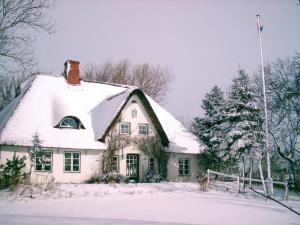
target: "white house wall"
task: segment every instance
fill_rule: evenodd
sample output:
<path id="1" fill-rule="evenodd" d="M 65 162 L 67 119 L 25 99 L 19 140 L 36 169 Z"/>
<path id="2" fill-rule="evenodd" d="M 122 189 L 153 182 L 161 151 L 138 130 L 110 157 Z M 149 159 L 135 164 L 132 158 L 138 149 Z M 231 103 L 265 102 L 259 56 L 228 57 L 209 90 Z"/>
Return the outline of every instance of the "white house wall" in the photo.
<path id="1" fill-rule="evenodd" d="M 53 181 L 56 183 L 81 183 L 85 181 L 95 175 L 99 173 L 101 164 L 101 157 L 102 151 L 96 150 L 88 150 L 68 149 L 64 149 L 46 148 L 45 150 L 52 151 L 52 172 L 43 172 L 35 171 L 33 167 L 30 179 L 32 183 L 43 183 Z M 0 157 L 0 163 L 3 164 L 6 162 L 6 159 L 11 159 L 16 152 L 16 155 L 21 157 L 25 156 L 27 160 L 26 161 L 26 170 L 29 171 L 30 169 L 30 163 L 29 158 L 28 147 L 10 146 L 1 146 Z M 80 172 L 64 172 L 64 152 L 80 152 Z"/>
<path id="2" fill-rule="evenodd" d="M 192 181 L 197 179 L 198 171 L 199 171 L 197 155 L 193 154 L 190 154 L 170 153 L 169 158 L 167 170 L 168 172 L 168 180 L 173 181 L 182 181 L 180 182 L 188 181 Z M 190 175 L 188 176 L 179 176 L 179 159 L 190 159 Z"/>

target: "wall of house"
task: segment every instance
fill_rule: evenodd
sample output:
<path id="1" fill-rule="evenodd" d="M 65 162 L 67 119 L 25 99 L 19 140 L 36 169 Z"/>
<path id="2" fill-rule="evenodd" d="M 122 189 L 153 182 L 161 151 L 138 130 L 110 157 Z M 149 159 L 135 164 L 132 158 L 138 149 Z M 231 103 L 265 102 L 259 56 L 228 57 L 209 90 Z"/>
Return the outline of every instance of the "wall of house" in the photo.
<path id="1" fill-rule="evenodd" d="M 148 136 L 156 136 L 157 132 L 142 104 L 138 97 L 132 96 L 124 108 L 121 114 L 112 130 L 117 134 L 121 133 L 120 132 L 120 122 L 126 122 L 131 124 L 131 131 L 130 135 L 122 135 L 120 136 L 132 138 L 145 137 L 138 134 L 138 125 L 145 123 L 149 125 L 149 132 Z M 198 172 L 198 164 L 197 155 L 191 154 L 186 154 L 170 153 L 170 157 L 168 165 L 168 180 L 173 181 L 188 181 L 195 180 Z M 118 157 L 119 168 L 118 172 L 123 175 L 126 175 L 126 154 L 139 154 L 139 181 L 142 181 L 143 177 L 146 175 L 149 170 L 149 160 L 150 156 L 146 155 L 141 151 L 138 148 L 137 144 L 132 144 L 122 149 L 119 150 L 116 154 Z M 186 158 L 190 159 L 190 176 L 179 176 L 179 169 L 178 160 L 181 158 Z M 137 117 L 132 119 L 132 111 L 133 109 L 137 110 Z M 157 161 L 155 159 L 155 170 L 158 171 Z M 133 100 L 137 103 L 132 103 Z"/>
<path id="2" fill-rule="evenodd" d="M 100 171 L 101 157 L 102 151 L 96 150 L 88 150 L 66 149 L 46 148 L 45 150 L 52 151 L 52 171 L 46 172 L 41 172 L 37 171 L 33 168 L 30 180 L 33 183 L 43 183 L 53 181 L 56 183 L 81 183 L 85 181 Z M 12 146 L 1 146 L 1 150 L 0 155 L 1 155 L 0 162 L 2 164 L 6 163 L 6 159 L 11 159 L 15 153 L 21 157 L 26 155 L 26 170 L 29 171 L 30 169 L 30 163 L 28 151 L 28 147 Z M 80 152 L 80 172 L 64 172 L 64 164 L 65 160 L 64 155 L 65 152 Z"/>
<path id="3" fill-rule="evenodd" d="M 197 179 L 198 171 L 198 162 L 197 155 L 193 154 L 174 153 L 170 153 L 168 165 L 167 169 L 168 171 L 168 180 L 173 181 L 185 182 L 186 181 L 194 181 Z M 179 173 L 179 159 L 190 159 L 190 175 L 188 176 L 180 176 Z"/>

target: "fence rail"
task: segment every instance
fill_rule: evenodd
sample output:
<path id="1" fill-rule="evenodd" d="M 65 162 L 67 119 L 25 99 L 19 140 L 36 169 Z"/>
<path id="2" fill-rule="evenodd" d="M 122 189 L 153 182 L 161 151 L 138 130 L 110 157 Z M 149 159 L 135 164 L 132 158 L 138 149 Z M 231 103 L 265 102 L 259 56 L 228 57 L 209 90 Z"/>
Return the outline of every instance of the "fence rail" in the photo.
<path id="1" fill-rule="evenodd" d="M 224 174 L 219 172 L 208 169 L 207 172 L 208 183 L 209 185 L 210 178 L 210 174 L 214 174 L 219 175 L 225 177 L 233 178 L 237 180 L 239 190 L 240 192 L 240 181 L 259 182 L 261 183 L 264 182 L 266 183 L 267 181 L 265 180 L 257 179 L 241 177 L 240 176 Z M 283 185 L 285 187 L 285 191 L 284 200 L 287 200 L 288 198 L 288 182 L 273 181 L 272 183 L 275 184 Z"/>

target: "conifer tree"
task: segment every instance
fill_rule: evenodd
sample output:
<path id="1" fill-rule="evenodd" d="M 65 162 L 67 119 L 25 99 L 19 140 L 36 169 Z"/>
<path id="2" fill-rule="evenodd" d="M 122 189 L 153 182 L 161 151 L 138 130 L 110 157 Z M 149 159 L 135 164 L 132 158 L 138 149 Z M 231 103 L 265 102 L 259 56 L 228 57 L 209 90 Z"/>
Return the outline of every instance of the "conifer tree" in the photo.
<path id="1" fill-rule="evenodd" d="M 199 164 L 203 170 L 209 169 L 220 170 L 226 167 L 226 161 L 223 160 L 224 152 L 223 154 L 222 150 L 219 145 L 224 142 L 223 122 L 224 114 L 224 104 L 225 100 L 223 91 L 218 87 L 214 86 L 209 93 L 206 94 L 201 106 L 205 113 L 204 117 L 198 117 L 194 119 L 194 131 L 197 136 L 206 144 L 207 148 L 204 152 L 200 153 L 199 158 Z"/>
<path id="2" fill-rule="evenodd" d="M 230 90 L 229 97 L 225 109 L 225 121 L 228 126 L 226 131 L 225 146 L 227 145 L 228 155 L 231 158 L 236 161 L 243 158 L 246 155 L 250 154 L 251 151 L 255 152 L 261 149 L 263 138 L 263 117 L 262 111 L 257 105 L 257 98 L 251 86 L 250 80 L 248 75 L 242 70 L 240 70 L 237 77 L 233 79 L 233 83 Z"/>

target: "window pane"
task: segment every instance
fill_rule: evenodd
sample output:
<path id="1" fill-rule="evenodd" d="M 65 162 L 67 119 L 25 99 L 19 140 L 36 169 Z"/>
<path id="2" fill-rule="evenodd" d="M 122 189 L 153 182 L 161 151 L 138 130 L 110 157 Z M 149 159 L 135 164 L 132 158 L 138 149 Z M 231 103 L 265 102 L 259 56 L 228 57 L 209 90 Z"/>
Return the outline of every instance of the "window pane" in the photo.
<path id="1" fill-rule="evenodd" d="M 51 171 L 51 165 L 45 165 L 44 168 L 45 171 Z"/>
<path id="2" fill-rule="evenodd" d="M 65 153 L 65 158 L 71 158 L 71 153 Z"/>
<path id="3" fill-rule="evenodd" d="M 73 161 L 73 165 L 79 165 L 79 159 L 74 159 Z"/>
<path id="4" fill-rule="evenodd" d="M 79 166 L 78 165 L 74 166 L 76 165 L 73 166 L 73 171 L 77 171 L 75 172 L 79 171 Z"/>
<path id="5" fill-rule="evenodd" d="M 77 158 L 78 160 L 79 156 L 79 153 L 73 153 L 73 158 Z"/>
<path id="6" fill-rule="evenodd" d="M 65 165 L 65 171 L 71 171 L 71 166 L 69 165 Z"/>
<path id="7" fill-rule="evenodd" d="M 65 159 L 65 164 L 70 165 L 71 163 L 71 159 Z"/>

